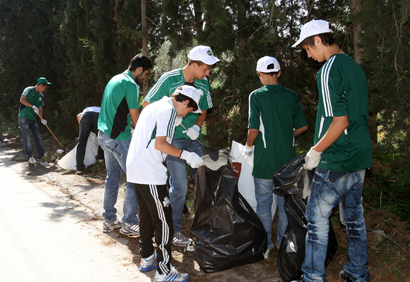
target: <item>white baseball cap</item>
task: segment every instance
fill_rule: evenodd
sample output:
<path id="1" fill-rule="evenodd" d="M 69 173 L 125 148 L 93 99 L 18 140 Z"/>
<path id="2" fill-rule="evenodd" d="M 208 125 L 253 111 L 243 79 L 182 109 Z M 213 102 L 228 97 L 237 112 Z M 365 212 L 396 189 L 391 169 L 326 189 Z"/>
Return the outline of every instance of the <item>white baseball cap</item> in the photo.
<path id="1" fill-rule="evenodd" d="M 212 51 L 210 47 L 208 46 L 199 45 L 190 50 L 188 56 L 189 59 L 197 61 L 200 61 L 208 65 L 212 65 L 221 60 L 219 60 L 219 59 L 214 56 Z"/>
<path id="2" fill-rule="evenodd" d="M 177 88 L 174 93 L 180 93 L 184 95 L 193 99 L 196 103 L 198 107 L 198 109 L 197 110 L 192 112 L 193 113 L 202 113 L 202 111 L 200 108 L 199 103 L 202 93 L 203 92 L 199 90 L 192 86 L 187 85 L 183 85 L 183 86 Z"/>
<path id="3" fill-rule="evenodd" d="M 313 20 L 309 22 L 302 26 L 299 40 L 291 47 L 297 47 L 302 41 L 308 37 L 315 35 L 326 33 L 333 33 L 333 32 L 329 27 L 329 22 L 322 20 Z"/>
<path id="4" fill-rule="evenodd" d="M 276 58 L 268 56 L 265 56 L 258 60 L 257 64 L 256 71 L 262 72 L 264 73 L 277 72 L 281 69 L 280 66 L 280 65 Z M 275 66 L 272 68 L 268 69 L 269 64 L 270 65 L 272 64 Z"/>

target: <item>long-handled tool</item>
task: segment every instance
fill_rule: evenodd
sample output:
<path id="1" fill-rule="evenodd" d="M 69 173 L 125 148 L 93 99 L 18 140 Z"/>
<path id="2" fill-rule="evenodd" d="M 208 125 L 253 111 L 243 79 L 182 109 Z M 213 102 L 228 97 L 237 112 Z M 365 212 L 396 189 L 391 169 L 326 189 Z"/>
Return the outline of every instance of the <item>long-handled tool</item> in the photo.
<path id="1" fill-rule="evenodd" d="M 58 140 L 51 130 L 48 126 L 47 124 L 45 125 L 55 139 L 61 147 L 63 150 L 64 148 Z M 43 120 L 43 119 L 40 114 L 36 114 L 40 117 L 41 120 Z"/>
<path id="2" fill-rule="evenodd" d="M 209 147 L 204 145 L 200 139 L 196 139 L 195 141 L 197 141 L 205 152 L 205 153 L 209 155 L 209 156 L 213 161 L 217 161 L 219 157 L 219 149 L 217 148 Z M 181 123 L 180 125 L 184 128 L 185 131 L 189 130 Z"/>

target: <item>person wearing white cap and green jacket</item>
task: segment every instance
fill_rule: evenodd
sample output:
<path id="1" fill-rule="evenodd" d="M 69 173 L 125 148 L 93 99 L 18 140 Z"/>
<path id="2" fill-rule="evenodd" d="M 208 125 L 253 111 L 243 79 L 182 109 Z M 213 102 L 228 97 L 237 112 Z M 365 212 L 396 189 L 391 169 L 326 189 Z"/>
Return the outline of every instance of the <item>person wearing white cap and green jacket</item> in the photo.
<path id="1" fill-rule="evenodd" d="M 301 29 L 300 38 L 293 46 L 305 49 L 309 57 L 319 62 L 326 62 L 319 71 L 317 75 L 317 82 L 319 93 L 319 100 L 315 128 L 314 145 L 306 155 L 304 167 L 310 170 L 316 168 L 306 209 L 306 215 L 308 232 L 306 238 L 305 259 L 301 269 L 304 273 L 303 281 L 326 281 L 325 262 L 328 245 L 329 219 L 333 209 L 341 202 L 348 239 L 348 262 L 344 265 L 340 275 L 344 281 L 366 282 L 371 280 L 368 267 L 367 238 L 362 201 L 362 194 L 366 168 L 372 167 L 372 146 L 368 126 L 368 92 L 366 75 L 358 64 L 338 47 L 328 22 L 323 20 L 312 20 L 304 25 Z"/>
<path id="2" fill-rule="evenodd" d="M 183 117 L 190 113 L 201 113 L 201 108 L 198 106 L 202 92 L 191 86 L 182 86 L 177 88 L 171 97 L 165 97 L 143 110 L 132 138 L 127 158 L 127 181 L 133 184 L 138 199 L 140 226 L 140 253 L 141 257 L 140 271 L 144 272 L 156 269 L 155 281 L 176 281 L 181 282 L 189 280 L 189 275 L 185 273 L 179 273 L 171 264 L 172 257 L 171 246 L 174 231 L 172 217 L 172 211 L 167 184 L 167 169 L 164 164 L 167 154 L 182 159 L 195 169 L 203 164 L 202 158 L 195 153 L 182 150 L 171 145 L 175 129 L 180 121 L 179 117 Z M 154 236 L 157 247 L 155 252 L 152 239 Z"/>
<path id="3" fill-rule="evenodd" d="M 21 129 L 24 148 L 26 156 L 30 164 L 35 164 L 36 161 L 32 154 L 32 148 L 30 140 L 30 132 L 31 132 L 37 152 L 37 158 L 42 158 L 45 154 L 40 138 L 39 128 L 36 119 L 36 114 L 43 118 L 44 97 L 44 93 L 51 84 L 46 78 L 40 77 L 37 81 L 36 86 L 30 86 L 25 88 L 20 98 L 20 108 L 18 116 L 18 122 Z M 42 124 L 46 126 L 47 122 L 46 119 L 41 119 Z"/>
<path id="4" fill-rule="evenodd" d="M 308 129 L 307 121 L 301 107 L 298 95 L 293 91 L 282 86 L 277 82 L 281 74 L 281 68 L 279 63 L 275 57 L 266 56 L 258 60 L 256 70 L 258 76 L 261 82 L 264 86 L 252 92 L 249 96 L 249 119 L 247 143 L 245 147 L 245 154 L 251 155 L 254 150 L 254 165 L 252 174 L 254 178 L 255 190 L 255 195 L 257 203 L 256 212 L 262 222 L 267 233 L 268 243 L 268 248 L 264 255 L 267 259 L 274 246 L 271 239 L 272 227 L 272 213 L 271 209 L 274 195 L 273 192 L 273 174 L 295 157 L 295 137 Z M 277 233 L 278 245 L 280 245 L 288 223 L 284 208 L 284 197 L 277 196 L 279 209 Z"/>
<path id="5" fill-rule="evenodd" d="M 145 107 L 165 96 L 169 96 L 176 91 L 174 90 L 183 85 L 188 85 L 199 89 L 202 93 L 199 105 L 203 113 L 189 113 L 183 118 L 182 123 L 187 130 L 180 126 L 176 128 L 172 145 L 177 148 L 198 154 L 199 156 L 203 156 L 202 148 L 196 140 L 201 138 L 201 127 L 206 118 L 207 110 L 213 106 L 209 88 L 209 84 L 206 77 L 219 60 L 213 54 L 211 48 L 207 46 L 199 45 L 190 50 L 188 57 L 189 59 L 187 65 L 183 68 L 174 70 L 164 73 L 150 90 L 144 100 L 142 105 Z M 173 220 L 175 233 L 173 240 L 173 244 L 177 246 L 184 246 L 189 243 L 190 239 L 185 236 L 181 231 L 182 225 L 182 216 L 185 203 L 188 186 L 185 161 L 179 158 L 172 156 L 168 156 L 166 161 L 170 177 L 170 198 L 173 211 Z M 196 179 L 196 169 L 189 166 L 193 178 Z"/>

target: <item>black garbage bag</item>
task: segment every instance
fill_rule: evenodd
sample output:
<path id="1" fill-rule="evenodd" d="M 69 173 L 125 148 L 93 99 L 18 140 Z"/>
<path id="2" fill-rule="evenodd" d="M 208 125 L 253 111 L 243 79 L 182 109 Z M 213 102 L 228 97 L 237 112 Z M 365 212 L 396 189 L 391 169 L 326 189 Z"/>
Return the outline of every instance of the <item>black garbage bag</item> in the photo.
<path id="1" fill-rule="evenodd" d="M 288 221 L 288 225 L 281 243 L 278 255 L 277 266 L 282 280 L 286 282 L 299 279 L 303 273 L 301 269 L 305 256 L 305 241 L 307 230 L 307 223 L 305 215 L 307 202 L 302 196 L 308 195 L 314 172 L 303 169 L 304 160 L 305 154 L 294 159 L 274 174 L 274 193 L 284 197 L 284 206 Z M 329 238 L 326 262 L 329 262 L 334 256 L 338 247 L 337 239 L 329 219 Z"/>
<path id="2" fill-rule="evenodd" d="M 238 179 L 229 162 L 229 150 L 226 149 L 219 152 L 219 159 L 215 161 L 205 155 L 204 160 L 204 165 L 198 169 L 195 195 L 196 199 L 196 210 L 194 219 L 191 228 L 191 233 L 196 236 L 196 248 L 194 252 L 194 258 L 205 273 L 210 273 L 225 270 L 237 266 L 249 263 L 254 263 L 263 259 L 263 254 L 266 250 L 267 246 L 267 237 L 262 223 L 251 207 L 238 191 L 237 183 Z"/>

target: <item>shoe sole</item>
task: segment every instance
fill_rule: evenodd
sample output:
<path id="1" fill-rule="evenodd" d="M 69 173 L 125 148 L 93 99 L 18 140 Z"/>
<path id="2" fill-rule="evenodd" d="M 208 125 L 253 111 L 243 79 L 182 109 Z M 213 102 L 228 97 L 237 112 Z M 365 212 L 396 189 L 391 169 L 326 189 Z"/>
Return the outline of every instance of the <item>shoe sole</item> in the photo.
<path id="1" fill-rule="evenodd" d="M 173 280 L 154 280 L 154 282 L 162 282 L 171 281 Z M 178 281 L 181 282 L 186 282 L 190 280 L 190 278 L 188 278 L 182 281 Z"/>
<path id="2" fill-rule="evenodd" d="M 188 243 L 188 242 L 185 244 L 172 243 L 172 245 L 179 247 L 185 247 Z"/>
<path id="3" fill-rule="evenodd" d="M 123 228 L 121 228 L 119 232 L 123 235 L 127 236 L 131 238 L 135 238 L 140 237 L 140 234 L 138 234 L 128 231 L 129 230 L 123 231 Z"/>
<path id="4" fill-rule="evenodd" d="M 152 266 L 148 267 L 140 267 L 140 271 L 143 272 L 147 272 L 152 270 L 157 269 L 157 266 Z"/>
<path id="5" fill-rule="evenodd" d="M 108 227 L 104 222 L 103 225 L 103 233 L 108 233 L 112 232 L 116 229 L 120 228 L 120 226 L 114 226 L 112 229 Z"/>

